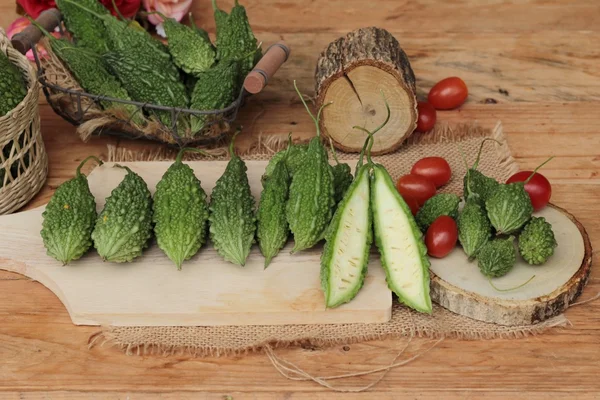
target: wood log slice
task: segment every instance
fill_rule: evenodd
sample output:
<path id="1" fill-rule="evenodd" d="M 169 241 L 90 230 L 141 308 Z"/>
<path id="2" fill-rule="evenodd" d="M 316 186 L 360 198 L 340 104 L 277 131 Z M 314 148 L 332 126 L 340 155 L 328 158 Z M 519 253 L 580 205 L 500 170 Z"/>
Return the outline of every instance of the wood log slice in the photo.
<path id="1" fill-rule="evenodd" d="M 382 90 L 391 110 L 391 117 L 387 126 L 377 133 L 372 151 L 374 155 L 394 152 L 416 128 L 417 108 L 415 77 L 407 56 L 396 39 L 386 30 L 374 27 L 357 29 L 331 43 L 320 55 L 316 69 L 316 85 L 317 103 L 319 107 L 330 102 L 333 104 L 324 109 L 320 124 L 322 134 L 331 138 L 336 148 L 346 152 L 360 152 L 367 137 L 366 133 L 351 127 L 360 126 L 372 131 L 386 119 L 387 111 L 381 94 Z"/>
<path id="2" fill-rule="evenodd" d="M 567 309 L 580 295 L 588 280 L 592 262 L 592 250 L 589 238 L 583 226 L 570 214 L 561 208 L 551 205 L 537 214 L 552 224 L 558 245 L 553 256 L 543 265 L 531 266 L 519 257 L 516 265 L 506 276 L 492 280 L 495 286 L 502 289 L 516 287 L 535 275 L 533 280 L 517 290 L 501 292 L 494 289 L 479 271 L 476 261 L 470 262 L 459 248 L 444 259 L 431 259 L 431 292 L 432 300 L 455 313 L 479 320 L 504 325 L 528 325 L 535 324 L 558 315 Z"/>

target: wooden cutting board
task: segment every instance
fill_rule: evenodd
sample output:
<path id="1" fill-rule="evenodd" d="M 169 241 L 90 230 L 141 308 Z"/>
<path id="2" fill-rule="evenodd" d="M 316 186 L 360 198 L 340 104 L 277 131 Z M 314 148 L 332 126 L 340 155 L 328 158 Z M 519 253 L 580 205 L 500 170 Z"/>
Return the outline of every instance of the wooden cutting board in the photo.
<path id="1" fill-rule="evenodd" d="M 364 287 L 353 301 L 336 309 L 326 310 L 320 284 L 320 246 L 291 256 L 292 243 L 288 244 L 264 271 L 264 259 L 255 245 L 244 268 L 223 261 L 210 244 L 204 246 L 197 255 L 183 265 L 180 272 L 153 242 L 140 258 L 129 264 L 104 263 L 94 251 L 64 267 L 46 254 L 40 235 L 43 207 L 36 209 L 0 218 L 0 268 L 20 273 L 38 281 L 53 291 L 66 307 L 74 324 L 82 325 L 154 326 L 325 324 L 332 323 L 374 323 L 388 321 L 391 316 L 392 295 L 385 282 L 385 275 L 376 256 L 372 257 Z M 125 171 L 108 163 L 94 169 L 89 176 L 90 189 L 96 198 L 98 210 L 103 207 L 105 199 L 124 177 Z M 204 188 L 209 194 L 226 167 L 226 162 L 189 162 Z M 144 178 L 152 192 L 170 163 L 166 162 L 146 162 L 142 163 L 123 163 Z M 260 179 L 267 162 L 252 161 L 247 163 L 249 179 L 254 196 L 258 200 L 262 188 Z"/>
<path id="2" fill-rule="evenodd" d="M 373 250 L 365 285 L 354 300 L 336 309 L 326 310 L 319 280 L 321 246 L 290 256 L 291 242 L 273 261 L 267 270 L 263 269 L 263 258 L 255 245 L 245 267 L 240 267 L 223 261 L 209 243 L 178 272 L 154 242 L 141 257 L 129 264 L 103 263 L 93 250 L 81 259 L 64 267 L 46 254 L 40 235 L 43 207 L 21 213 L 0 217 L 0 268 L 26 275 L 40 282 L 54 292 L 66 307 L 74 323 L 81 325 L 154 326 L 325 324 L 332 323 L 375 323 L 388 321 L 391 316 L 392 295 L 387 286 L 377 253 Z M 587 281 L 591 266 L 591 247 L 584 228 L 565 211 L 551 205 L 538 214 L 543 216 L 552 224 L 559 245 L 553 257 L 543 266 L 530 266 L 520 259 L 508 275 L 494 280 L 496 286 L 503 288 L 514 287 L 535 275 L 534 279 L 524 287 L 510 292 L 497 292 L 479 272 L 476 262 L 470 263 L 459 247 L 445 259 L 431 259 L 431 290 L 432 300 L 457 313 L 476 319 L 506 325 L 519 325 L 536 323 L 561 313 L 578 297 Z M 106 164 L 93 170 L 89 177 L 90 188 L 96 198 L 98 210 L 103 207 L 105 199 L 124 177 L 124 170 Z M 226 162 L 189 162 L 208 194 L 226 167 Z M 123 163 L 142 176 L 152 192 L 170 162 L 145 162 L 141 163 Z M 248 176 L 254 196 L 258 199 L 262 188 L 260 180 L 267 162 L 248 161 Z"/>

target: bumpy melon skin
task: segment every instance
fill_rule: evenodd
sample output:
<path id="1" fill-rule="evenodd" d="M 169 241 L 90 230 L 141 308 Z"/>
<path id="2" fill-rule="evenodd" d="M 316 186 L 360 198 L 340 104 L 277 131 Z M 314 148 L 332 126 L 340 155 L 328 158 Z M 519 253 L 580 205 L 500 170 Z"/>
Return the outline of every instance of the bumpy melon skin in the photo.
<path id="1" fill-rule="evenodd" d="M 326 243 L 321 258 L 321 284 L 325 295 L 326 307 L 331 308 L 337 307 L 352 300 L 363 286 L 368 267 L 369 254 L 373 238 L 372 227 L 372 215 L 370 203 L 370 187 L 369 166 L 364 166 L 358 172 L 356 178 L 351 184 L 337 209 L 326 233 Z M 340 281 L 334 282 L 336 264 L 347 271 L 353 268 L 359 272 L 348 278 L 356 280 L 347 282 Z M 334 292 L 335 285 L 346 284 L 350 286 L 341 294 L 336 296 Z M 350 218 L 354 221 L 363 216 L 365 217 L 359 227 L 344 223 Z M 361 250 L 360 246 L 349 246 L 348 235 L 353 235 L 356 240 L 351 243 L 360 243 L 364 246 Z M 363 207 L 359 210 L 349 208 L 357 203 Z M 347 234 L 345 244 L 343 234 Z M 335 263 L 341 261 L 342 265 Z M 338 257 L 343 259 L 338 261 Z"/>
<path id="2" fill-rule="evenodd" d="M 289 193 L 290 178 L 285 160 L 281 160 L 276 165 L 269 178 L 266 182 L 260 198 L 257 214 L 257 238 L 261 252 L 265 258 L 265 269 L 269 265 L 272 259 L 277 255 L 287 242 L 289 235 L 289 227 L 286 217 L 286 205 Z"/>
<path id="3" fill-rule="evenodd" d="M 432 308 L 430 293 L 430 277 L 429 270 L 430 264 L 427 254 L 427 250 L 423 240 L 423 236 L 408 206 L 398 192 L 389 174 L 383 166 L 375 164 L 373 168 L 371 191 L 371 199 L 375 237 L 375 241 L 380 253 L 382 265 L 386 273 L 386 279 L 389 287 L 398 297 L 402 303 L 422 313 L 432 313 Z M 418 266 L 411 274 L 414 280 L 413 284 L 419 285 L 418 293 L 414 294 L 409 293 L 408 288 L 411 282 L 407 280 L 400 281 L 399 277 L 394 275 L 394 263 L 401 259 L 405 259 L 410 256 L 417 257 L 413 260 Z M 409 232 L 394 232 L 392 240 L 386 241 L 385 223 L 399 222 L 406 222 Z M 409 234 L 408 247 L 415 246 L 412 253 L 406 254 L 406 249 L 399 248 L 393 245 L 401 243 L 392 242 L 403 234 Z M 395 209 L 402 213 L 395 215 L 405 219 L 405 221 L 395 220 L 394 215 L 389 215 Z M 385 204 L 386 200 L 391 200 L 392 204 Z"/>
<path id="4" fill-rule="evenodd" d="M 334 203 L 334 191 L 333 174 L 328 161 L 328 154 L 322 145 L 319 136 L 311 140 L 308 150 L 303 158 L 303 166 L 293 174 L 289 194 L 289 198 L 286 208 L 287 219 L 292 233 L 294 237 L 295 245 L 292 251 L 294 253 L 311 248 L 323 239 L 326 230 L 331 220 Z"/>
<path id="5" fill-rule="evenodd" d="M 122 167 L 127 170 L 127 174 L 118 186 L 114 189 L 106 200 L 105 207 L 98 216 L 92 235 L 92 239 L 100 257 L 105 261 L 119 263 L 130 262 L 142 255 L 142 251 L 147 247 L 152 233 L 152 199 L 146 183 L 142 178 L 127 167 Z"/>
<path id="6" fill-rule="evenodd" d="M 155 236 L 159 247 L 180 270 L 184 261 L 188 260 L 198 252 L 207 239 L 208 209 L 206 194 L 191 168 L 179 160 L 171 165 L 157 185 L 153 203 L 153 219 Z"/>

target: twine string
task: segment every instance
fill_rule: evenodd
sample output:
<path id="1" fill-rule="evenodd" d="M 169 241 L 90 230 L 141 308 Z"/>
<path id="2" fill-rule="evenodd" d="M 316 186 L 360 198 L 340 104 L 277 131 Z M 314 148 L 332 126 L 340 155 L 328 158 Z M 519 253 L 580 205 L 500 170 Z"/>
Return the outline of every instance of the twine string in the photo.
<path id="1" fill-rule="evenodd" d="M 397 362 L 398 358 L 404 353 L 411 343 L 414 336 L 410 336 L 406 343 L 393 359 L 389 365 L 369 370 L 339 375 L 321 377 L 312 375 L 301 368 L 297 365 L 276 355 L 271 346 L 265 346 L 265 352 L 272 364 L 282 376 L 288 379 L 298 381 L 312 381 L 335 392 L 353 393 L 357 393 L 366 391 L 373 387 L 383 380 L 386 375 L 393 369 L 407 364 L 426 354 L 440 344 L 444 339 L 443 337 L 439 339 L 432 345 L 425 350 L 414 355 L 408 359 Z M 355 388 L 346 388 L 334 386 L 326 381 L 371 375 L 379 372 L 383 372 L 378 378 L 366 386 Z"/>

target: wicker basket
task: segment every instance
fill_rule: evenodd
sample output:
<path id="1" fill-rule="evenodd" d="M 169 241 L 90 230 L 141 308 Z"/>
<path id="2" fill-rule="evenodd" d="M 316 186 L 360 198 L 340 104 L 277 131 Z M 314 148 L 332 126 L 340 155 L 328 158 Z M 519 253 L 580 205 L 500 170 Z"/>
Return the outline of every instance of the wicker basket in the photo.
<path id="1" fill-rule="evenodd" d="M 0 169 L 4 170 L 3 179 L 0 183 L 0 215 L 10 213 L 20 208 L 39 192 L 46 179 L 48 170 L 48 161 L 40 130 L 40 119 L 38 105 L 39 91 L 40 87 L 33 67 L 25 56 L 13 48 L 4 30 L 0 27 L 0 49 L 22 72 L 28 85 L 28 93 L 22 102 L 8 114 L 0 117 L 0 149 L 8 151 L 0 151 Z"/>

